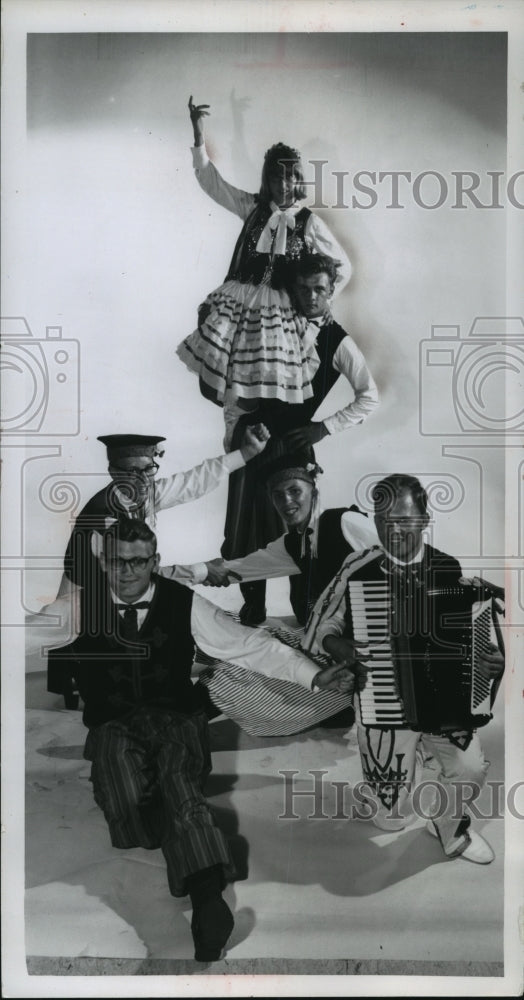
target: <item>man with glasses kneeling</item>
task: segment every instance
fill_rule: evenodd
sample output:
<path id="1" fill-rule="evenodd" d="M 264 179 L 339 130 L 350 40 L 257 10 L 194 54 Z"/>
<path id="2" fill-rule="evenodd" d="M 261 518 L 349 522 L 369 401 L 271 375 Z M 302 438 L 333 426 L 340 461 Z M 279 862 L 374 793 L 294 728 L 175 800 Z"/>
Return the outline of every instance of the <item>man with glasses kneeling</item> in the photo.
<path id="1" fill-rule="evenodd" d="M 282 644 L 263 630 L 245 627 L 187 587 L 156 574 L 159 563 L 154 532 L 143 521 L 124 518 L 106 529 L 100 558 L 103 586 L 96 600 L 91 630 L 84 630 L 71 645 L 50 651 L 49 670 L 58 664 L 72 674 L 84 703 L 83 721 L 89 729 L 83 755 L 92 762 L 91 778 L 95 800 L 105 814 L 113 847 L 161 849 L 166 860 L 169 889 L 174 896 L 190 895 L 193 911 L 191 927 L 197 961 L 217 961 L 233 927 L 233 916 L 221 894 L 232 867 L 226 840 L 216 824 L 201 790 L 211 768 L 206 715 L 198 706 L 190 676 L 196 642 L 211 656 L 224 658 L 251 670 L 268 671 L 309 693 L 319 688 L 318 698 L 336 682 L 340 666 L 324 668 L 300 652 Z"/>

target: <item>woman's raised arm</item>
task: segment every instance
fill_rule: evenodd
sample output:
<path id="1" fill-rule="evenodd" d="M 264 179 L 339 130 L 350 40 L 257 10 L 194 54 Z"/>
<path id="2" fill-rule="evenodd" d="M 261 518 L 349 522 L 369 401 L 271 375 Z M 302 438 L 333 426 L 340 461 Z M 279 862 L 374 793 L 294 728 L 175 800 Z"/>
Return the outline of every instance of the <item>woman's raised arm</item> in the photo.
<path id="1" fill-rule="evenodd" d="M 198 182 L 204 191 L 220 205 L 245 220 L 254 207 L 255 201 L 254 195 L 237 188 L 225 181 L 208 157 L 205 146 L 204 125 L 204 117 L 209 115 L 209 104 L 194 105 L 192 96 L 189 97 L 188 106 L 194 134 L 193 164 Z"/>

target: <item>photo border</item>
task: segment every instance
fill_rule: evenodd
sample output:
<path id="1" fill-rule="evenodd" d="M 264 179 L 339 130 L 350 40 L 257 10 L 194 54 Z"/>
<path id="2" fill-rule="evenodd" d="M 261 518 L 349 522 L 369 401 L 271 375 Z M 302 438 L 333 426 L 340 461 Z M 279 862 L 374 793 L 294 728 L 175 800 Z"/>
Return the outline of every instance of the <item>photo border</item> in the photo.
<path id="1" fill-rule="evenodd" d="M 521 70 L 524 53 L 524 9 L 520 2 L 467 4 L 438 0 L 370 0 L 337 0 L 336 5 L 325 0 L 272 1 L 250 0 L 249 5 L 230 0 L 122 0 L 4 0 L 2 113 L 3 205 L 4 231 L 3 282 L 9 282 L 9 257 L 17 251 L 17 236 L 10 226 L 10 206 L 19 182 L 10 148 L 26 141 L 19 108 L 25 94 L 25 36 L 31 32 L 96 32 L 276 31 L 311 32 L 508 31 L 508 175 L 522 167 L 521 123 L 524 109 Z M 505 881 L 505 974 L 502 978 L 419 976 L 254 976 L 234 975 L 61 977 L 26 975 L 24 940 L 23 796 L 24 744 L 23 629 L 9 628 L 4 635 L 2 729 L 3 770 L 2 801 L 4 848 L 2 855 L 2 974 L 5 997 L 40 996 L 248 996 L 374 996 L 379 989 L 381 996 L 513 996 L 522 989 L 522 938 L 524 934 L 523 905 L 517 894 L 523 865 L 516 821 L 507 818 Z M 507 315 L 517 315 L 524 260 L 523 238 L 514 214 L 508 214 L 507 251 Z M 507 704 L 506 786 L 520 780 L 522 700 Z M 3 574 L 3 614 L 20 615 L 7 573 Z M 518 669 L 516 643 L 523 637 L 518 617 L 506 676 Z M 6 540 L 12 527 L 9 497 L 3 499 L 3 533 Z M 507 495 L 506 524 L 516 523 L 518 498 Z M 5 481 L 9 481 L 15 457 L 7 445 L 5 453 Z M 515 609 L 518 595 L 512 594 Z"/>

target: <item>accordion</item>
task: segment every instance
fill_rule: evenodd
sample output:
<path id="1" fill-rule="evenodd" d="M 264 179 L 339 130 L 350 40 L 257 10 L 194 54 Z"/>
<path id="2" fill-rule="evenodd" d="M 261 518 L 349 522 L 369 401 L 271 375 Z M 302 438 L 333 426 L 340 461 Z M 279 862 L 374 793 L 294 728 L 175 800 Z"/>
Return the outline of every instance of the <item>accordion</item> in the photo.
<path id="1" fill-rule="evenodd" d="M 480 728 L 492 718 L 491 710 L 500 678 L 495 681 L 484 677 L 478 666 L 479 653 L 489 648 L 493 623 L 500 646 L 502 641 L 496 617 L 496 605 L 492 592 L 461 585 L 431 590 L 417 589 L 408 594 L 386 581 L 350 580 L 347 585 L 354 639 L 366 645 L 362 652 L 369 655 L 366 684 L 359 694 L 361 721 L 366 726 L 411 729 L 434 734 Z"/>

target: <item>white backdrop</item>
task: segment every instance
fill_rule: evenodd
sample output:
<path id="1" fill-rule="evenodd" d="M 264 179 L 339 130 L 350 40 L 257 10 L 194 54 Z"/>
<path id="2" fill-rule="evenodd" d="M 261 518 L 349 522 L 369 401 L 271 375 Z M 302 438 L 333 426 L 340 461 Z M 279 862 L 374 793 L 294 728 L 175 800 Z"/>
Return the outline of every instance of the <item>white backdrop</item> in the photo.
<path id="1" fill-rule="evenodd" d="M 237 4 L 155 0 L 149 3 L 60 0 L 6 0 L 3 45 L 3 224 L 2 315 L 26 318 L 35 339 L 57 325 L 80 346 L 80 422 L 55 386 L 57 368 L 42 369 L 50 393 L 41 430 L 4 437 L 4 623 L 21 623 L 23 610 L 36 610 L 54 596 L 75 505 L 103 485 L 104 456 L 96 435 L 118 431 L 159 432 L 169 437 L 164 468 L 186 468 L 221 450 L 221 413 L 200 398 L 195 381 L 175 359 L 174 345 L 193 328 L 197 303 L 224 276 L 239 224 L 205 199 L 191 174 L 188 94 L 213 106 L 208 132 L 216 164 L 231 181 L 256 191 L 263 151 L 279 138 L 299 146 L 307 158 L 328 159 L 326 170 L 439 172 L 452 184 L 451 171 L 472 170 L 485 178 L 478 195 L 489 204 L 486 171 L 520 171 L 523 33 L 516 3 L 351 3 Z M 434 434 L 419 433 L 419 349 L 434 325 L 459 325 L 463 336 L 476 316 L 522 315 L 522 235 L 515 240 L 521 213 L 505 204 L 504 210 L 452 209 L 453 192 L 443 207 L 430 211 L 417 207 L 408 187 L 402 210 L 388 209 L 387 185 L 378 187 L 378 204 L 370 209 L 319 210 L 349 252 L 356 272 L 336 307 L 336 315 L 363 348 L 381 390 L 381 408 L 363 426 L 320 445 L 324 504 L 350 502 L 359 480 L 393 470 L 412 470 L 428 482 L 438 478 L 456 476 L 466 489 L 461 504 L 443 494 L 433 541 L 497 578 L 503 554 L 518 556 L 516 505 L 521 497 L 519 479 L 511 476 L 505 526 L 511 537 L 504 545 L 504 461 L 511 450 L 484 447 L 491 438 L 456 434 L 447 370 L 424 375 L 424 421 Z M 23 922 L 23 689 L 21 629 L 7 628 L 8 653 L 3 662 L 4 823 L 10 863 L 5 867 L 4 954 L 18 971 L 25 969 Z M 187 560 L 216 555 L 221 539 L 226 492 L 224 488 L 209 497 L 159 517 L 160 545 L 165 558 Z M 506 882 L 506 941 L 518 955 L 518 876 Z M 13 369 L 4 373 L 4 412 L 16 418 L 17 398 L 35 389 Z M 511 664 L 506 677 L 506 721 L 520 737 L 518 677 Z M 231 93 L 250 100 L 242 119 L 247 150 L 240 150 L 231 102 Z M 507 787 L 519 779 L 519 747 L 507 745 Z M 506 160 L 506 36 L 489 33 L 509 30 L 509 146 Z M 432 979 L 404 982 L 405 992 L 433 993 Z M 489 380 L 490 398 L 505 395 L 500 373 Z M 119 977 L 107 977 L 103 990 L 122 996 Z M 83 988 L 52 981 L 53 996 Z M 442 454 L 442 446 L 454 443 L 461 459 Z M 262 33 L 231 35 L 244 25 Z M 55 352 L 48 344 L 42 355 L 51 362 Z M 345 977 L 332 990 L 348 992 Z M 422 189 L 429 203 L 436 189 Z M 506 231 L 512 233 L 506 260 Z"/>
<path id="2" fill-rule="evenodd" d="M 456 209 L 453 171 L 475 171 L 482 179 L 477 195 L 490 204 L 489 171 L 506 171 L 506 42 L 503 34 L 95 34 L 32 34 L 27 37 L 27 129 L 20 155 L 20 201 L 13 206 L 19 242 L 4 291 L 3 315 L 25 316 L 35 337 L 44 338 L 46 325 L 58 326 L 80 345 L 80 426 L 78 434 L 46 437 L 44 423 L 38 442 L 59 444 L 61 452 L 26 463 L 23 478 L 25 555 L 39 557 L 39 569 L 24 574 L 25 606 L 34 611 L 53 596 L 61 572 L 55 561 L 46 566 L 46 556 L 61 557 L 78 506 L 104 482 L 105 454 L 96 436 L 114 432 L 162 433 L 168 438 L 163 470 L 185 469 L 222 450 L 222 411 L 200 398 L 197 383 L 175 356 L 175 345 L 194 328 L 197 304 L 224 278 L 241 222 L 205 197 L 192 174 L 187 97 L 211 104 L 208 133 L 210 151 L 221 172 L 240 187 L 258 190 L 263 151 L 279 139 L 301 148 L 309 180 L 315 176 L 310 160 L 325 160 L 322 216 L 345 247 L 354 265 L 354 277 L 335 305 L 335 315 L 363 349 L 381 391 L 381 407 L 365 424 L 319 445 L 323 502 L 332 506 L 352 501 L 359 480 L 391 471 L 413 471 L 430 483 L 445 477 L 433 541 L 463 557 L 503 554 L 503 473 L 500 448 L 482 452 L 481 466 L 440 454 L 453 410 L 451 366 L 443 372 L 423 371 L 424 424 L 438 436 L 424 436 L 419 430 L 419 347 L 434 325 L 458 325 L 464 338 L 475 317 L 505 315 L 505 231 L 507 210 Z M 219 554 L 226 494 L 223 488 L 205 500 L 161 514 L 158 525 L 162 555 L 165 561 L 191 561 Z M 400 179 L 400 209 L 391 208 L 391 181 L 378 182 L 379 171 L 438 172 L 450 189 L 443 205 L 432 210 L 417 205 L 411 184 Z M 369 208 L 351 207 L 352 194 L 365 206 L 371 201 L 352 186 L 355 173 L 363 170 L 376 172 L 376 204 Z M 440 194 L 436 179 L 425 178 L 418 200 L 433 205 Z M 490 530 L 480 543 L 480 475 Z M 333 171 L 348 171 L 341 208 Z M 347 398 L 341 386 L 323 407 L 326 414 Z M 491 395 L 504 394 L 503 372 L 487 383 Z M 63 405 L 53 382 L 46 416 Z M 73 504 L 69 487 L 60 492 L 61 479 L 81 491 Z"/>

